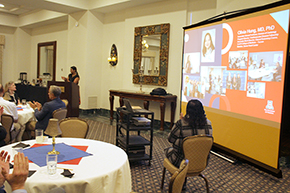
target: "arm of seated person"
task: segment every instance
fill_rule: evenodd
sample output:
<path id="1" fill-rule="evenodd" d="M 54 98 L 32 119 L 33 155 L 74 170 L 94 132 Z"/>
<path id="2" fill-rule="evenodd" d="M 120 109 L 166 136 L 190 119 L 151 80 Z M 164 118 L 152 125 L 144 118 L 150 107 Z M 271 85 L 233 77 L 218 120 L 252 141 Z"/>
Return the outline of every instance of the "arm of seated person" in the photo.
<path id="1" fill-rule="evenodd" d="M 179 121 L 182 121 L 180 120 L 176 122 L 173 126 L 169 134 L 168 135 L 168 140 L 170 143 L 174 143 L 178 138 L 178 136 L 177 131 L 178 133 L 180 129 L 180 125 L 181 126 Z"/>
<path id="2" fill-rule="evenodd" d="M 50 114 L 50 108 L 48 104 L 46 102 L 41 109 L 41 112 L 39 109 L 37 112 L 37 109 L 34 113 L 35 116 L 38 121 L 42 120 L 49 112 Z"/>

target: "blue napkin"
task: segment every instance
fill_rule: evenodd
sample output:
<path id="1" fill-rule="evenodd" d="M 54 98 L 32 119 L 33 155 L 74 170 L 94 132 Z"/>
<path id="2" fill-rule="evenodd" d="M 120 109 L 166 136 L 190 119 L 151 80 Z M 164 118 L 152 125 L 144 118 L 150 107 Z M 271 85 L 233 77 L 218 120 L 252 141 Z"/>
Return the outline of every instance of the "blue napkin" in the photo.
<path id="1" fill-rule="evenodd" d="M 73 147 L 68 145 L 64 143 L 58 143 L 60 144 L 55 144 L 55 150 L 59 152 L 60 152 L 57 159 L 58 163 L 61 162 L 70 160 L 78 158 L 88 156 L 93 154 L 91 154 Z M 49 151 L 52 151 L 53 147 L 52 145 L 45 145 L 47 146 L 42 146 L 23 150 L 24 155 L 28 157 L 28 159 L 36 164 L 41 167 L 46 166 L 46 156 Z"/>

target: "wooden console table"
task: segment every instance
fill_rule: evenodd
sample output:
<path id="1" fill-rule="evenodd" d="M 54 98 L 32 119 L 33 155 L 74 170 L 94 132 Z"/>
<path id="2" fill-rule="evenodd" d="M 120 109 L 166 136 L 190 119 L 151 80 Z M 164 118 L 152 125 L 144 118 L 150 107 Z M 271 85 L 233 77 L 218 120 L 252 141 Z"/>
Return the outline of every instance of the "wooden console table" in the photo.
<path id="1" fill-rule="evenodd" d="M 176 108 L 176 102 L 177 96 L 175 95 L 166 95 L 162 96 L 156 95 L 151 95 L 148 93 L 138 93 L 133 91 L 117 90 L 109 90 L 110 94 L 109 101 L 110 99 L 110 122 L 112 125 L 113 119 L 114 97 L 115 96 L 119 96 L 120 107 L 124 105 L 123 98 L 129 98 L 134 99 L 141 100 L 145 101 L 143 103 L 145 109 L 149 110 L 149 101 L 153 101 L 158 102 L 160 103 L 160 107 L 161 119 L 160 130 L 164 131 L 164 122 L 165 110 L 166 102 L 170 102 L 171 104 L 171 122 L 170 129 L 171 129 L 174 123 L 175 112 Z"/>

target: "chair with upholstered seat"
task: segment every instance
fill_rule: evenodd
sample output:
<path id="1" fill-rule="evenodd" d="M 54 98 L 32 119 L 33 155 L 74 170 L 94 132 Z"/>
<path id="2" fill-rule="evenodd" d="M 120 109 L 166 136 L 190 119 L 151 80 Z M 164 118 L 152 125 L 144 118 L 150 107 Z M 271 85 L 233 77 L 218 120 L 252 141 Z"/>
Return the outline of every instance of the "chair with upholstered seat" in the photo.
<path id="1" fill-rule="evenodd" d="M 180 193 L 182 190 L 183 185 L 186 177 L 189 165 L 188 162 L 189 162 L 187 159 L 182 161 L 179 168 L 172 176 L 169 183 L 169 193 Z"/>
<path id="2" fill-rule="evenodd" d="M 69 103 L 67 99 L 61 99 L 65 104 L 66 108 L 68 104 Z"/>
<path id="3" fill-rule="evenodd" d="M 26 128 L 25 130 L 22 138 L 23 140 L 27 140 L 35 138 L 35 126 L 37 122 L 35 121 L 30 121 L 26 124 Z"/>
<path id="4" fill-rule="evenodd" d="M 212 146 L 213 142 L 213 137 L 208 135 L 194 135 L 196 136 L 192 136 L 186 137 L 183 141 L 182 146 L 184 154 L 185 159 L 189 159 L 189 166 L 186 177 L 195 176 L 199 176 L 203 178 L 205 180 L 207 192 L 209 192 L 209 188 L 207 179 L 205 177 L 201 172 L 205 169 L 208 163 L 208 156 Z M 170 162 L 166 157 L 164 160 L 164 166 L 162 180 L 161 185 L 161 189 L 163 188 L 166 169 L 172 174 L 173 174 L 179 169 L 170 163 L 172 162 Z"/>
<path id="5" fill-rule="evenodd" d="M 54 111 L 53 112 L 52 114 L 53 118 L 59 119 L 57 120 L 59 121 L 66 118 L 67 113 L 67 109 L 65 108 L 62 108 L 58 109 Z"/>
<path id="6" fill-rule="evenodd" d="M 59 126 L 62 132 L 62 137 L 83 138 L 85 138 L 87 134 L 89 127 L 86 121 L 82 119 L 74 117 L 70 117 L 62 120 L 59 122 Z"/>
<path id="7" fill-rule="evenodd" d="M 13 116 L 6 114 L 2 114 L 1 117 L 1 122 L 2 126 L 6 129 L 7 134 L 5 139 L 4 140 L 6 144 L 10 144 L 12 139 L 11 138 L 11 133 L 10 131 L 12 126 L 14 122 L 14 120 Z"/>

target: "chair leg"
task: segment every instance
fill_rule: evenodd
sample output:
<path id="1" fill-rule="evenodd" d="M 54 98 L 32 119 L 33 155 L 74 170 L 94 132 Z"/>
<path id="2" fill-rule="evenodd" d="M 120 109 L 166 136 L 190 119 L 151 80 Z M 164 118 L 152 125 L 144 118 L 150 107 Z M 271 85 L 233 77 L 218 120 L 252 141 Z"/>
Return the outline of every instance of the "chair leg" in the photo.
<path id="1" fill-rule="evenodd" d="M 163 171 L 163 172 L 161 184 L 161 189 L 163 189 L 164 184 L 164 180 L 166 169 L 164 166 Z"/>
<path id="2" fill-rule="evenodd" d="M 206 185 L 207 193 L 209 193 L 209 188 L 208 181 L 204 175 L 200 174 L 198 175 L 203 178 L 205 181 Z"/>

